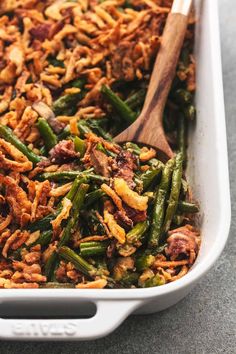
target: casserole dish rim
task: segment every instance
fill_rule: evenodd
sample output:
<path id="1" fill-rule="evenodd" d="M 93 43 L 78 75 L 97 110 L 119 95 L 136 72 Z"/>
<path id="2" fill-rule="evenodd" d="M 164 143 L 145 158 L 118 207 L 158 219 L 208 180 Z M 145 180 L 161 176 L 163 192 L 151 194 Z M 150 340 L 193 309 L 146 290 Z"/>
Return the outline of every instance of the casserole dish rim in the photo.
<path id="1" fill-rule="evenodd" d="M 215 141 L 218 153 L 217 158 L 221 167 L 218 172 L 221 183 L 221 187 L 218 192 L 220 201 L 221 217 L 217 221 L 218 225 L 218 235 L 212 247 L 204 258 L 204 262 L 200 261 L 195 264 L 185 276 L 171 283 L 156 287 L 141 289 L 0 289 L 0 302 L 9 301 L 16 301 L 36 299 L 39 301 L 43 300 L 62 299 L 66 302 L 71 299 L 85 300 L 89 302 L 101 302 L 105 300 L 118 303 L 119 308 L 124 307 L 113 326 L 103 331 L 103 334 L 99 334 L 91 333 L 90 338 L 96 338 L 112 331 L 131 313 L 150 299 L 156 298 L 177 292 L 194 284 L 211 268 L 222 252 L 227 241 L 231 218 L 230 195 L 229 186 L 227 149 L 223 91 L 221 57 L 219 34 L 218 5 L 217 1 L 213 0 L 206 0 L 207 6 L 211 7 L 211 16 L 209 16 L 209 26 L 210 32 L 209 36 L 212 41 L 211 45 L 214 49 L 214 61 L 212 61 L 213 80 L 215 109 L 216 132 L 221 138 Z M 3 336 L 9 338 L 20 339 L 14 333 L 10 336 Z M 2 327 L 1 321 L 9 321 L 7 320 L 0 320 L 0 324 Z"/>

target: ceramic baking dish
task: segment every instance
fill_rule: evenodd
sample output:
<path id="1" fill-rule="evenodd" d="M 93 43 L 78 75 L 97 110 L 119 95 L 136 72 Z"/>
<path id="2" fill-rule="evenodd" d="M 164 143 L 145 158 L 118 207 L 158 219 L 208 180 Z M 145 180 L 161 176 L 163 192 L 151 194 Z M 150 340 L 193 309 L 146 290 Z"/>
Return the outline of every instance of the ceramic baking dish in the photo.
<path id="1" fill-rule="evenodd" d="M 223 250 L 227 239 L 230 223 L 230 201 L 226 136 L 222 81 L 219 33 L 217 6 L 217 0 L 200 0 L 196 2 L 197 11 L 200 15 L 196 33 L 197 87 L 196 103 L 198 115 L 196 125 L 190 133 L 188 176 L 192 184 L 195 196 L 199 200 L 201 207 L 201 215 L 202 243 L 199 255 L 194 265 L 187 275 L 175 282 L 158 287 L 142 289 L 118 289 L 88 290 L 68 289 L 0 290 L 0 337 L 9 339 L 56 340 L 86 340 L 105 336 L 119 326 L 130 313 L 143 314 L 156 312 L 171 306 L 187 295 L 190 291 L 212 266 Z M 89 318 L 81 318 L 81 314 L 93 316 Z"/>

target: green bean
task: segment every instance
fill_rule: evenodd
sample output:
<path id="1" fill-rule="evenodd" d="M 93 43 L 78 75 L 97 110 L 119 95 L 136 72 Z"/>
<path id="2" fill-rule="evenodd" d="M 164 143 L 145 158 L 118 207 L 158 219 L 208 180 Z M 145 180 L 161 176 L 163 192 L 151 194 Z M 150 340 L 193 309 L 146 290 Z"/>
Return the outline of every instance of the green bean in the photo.
<path id="1" fill-rule="evenodd" d="M 43 118 L 39 118 L 37 123 L 36 125 L 44 141 L 44 145 L 45 145 L 47 151 L 51 150 L 57 143 L 57 138 L 47 121 Z"/>
<path id="2" fill-rule="evenodd" d="M 140 147 L 136 144 L 131 142 L 128 142 L 124 144 L 124 146 L 126 149 L 139 156 L 141 152 L 141 148 L 138 148 Z"/>
<path id="3" fill-rule="evenodd" d="M 104 196 L 106 195 L 101 189 L 97 189 L 97 190 L 91 192 L 87 194 L 87 195 L 85 199 L 84 208 L 85 210 Z"/>
<path id="4" fill-rule="evenodd" d="M 12 130 L 8 127 L 4 125 L 0 124 L 0 136 L 13 145 L 26 156 L 29 160 L 35 164 L 36 164 L 41 161 L 41 157 L 37 155 L 30 149 L 18 139 L 19 138 L 15 136 Z"/>
<path id="5" fill-rule="evenodd" d="M 140 286 L 145 288 L 149 287 L 153 287 L 158 286 L 165 284 L 165 282 L 164 277 L 160 277 L 160 276 L 161 275 L 157 274 L 153 276 L 141 283 L 140 281 L 139 284 Z"/>
<path id="6" fill-rule="evenodd" d="M 49 64 L 55 67 L 60 67 L 64 68 L 65 66 L 64 67 L 64 62 L 53 57 L 48 57 L 47 60 Z"/>
<path id="7" fill-rule="evenodd" d="M 102 128 L 99 123 L 99 119 L 91 119 L 86 121 L 88 128 L 92 130 L 93 131 L 98 134 L 106 140 L 108 141 L 112 141 L 112 139 L 111 135 Z"/>
<path id="8" fill-rule="evenodd" d="M 70 113 L 76 110 L 76 104 L 80 101 L 83 96 L 83 92 L 79 92 L 77 93 L 67 94 L 60 97 L 53 103 L 53 110 L 56 115 L 65 114 L 69 113 L 67 111 Z M 82 89 L 84 85 L 84 80 L 79 79 L 75 81 L 70 84 L 70 88 L 71 86 Z"/>
<path id="9" fill-rule="evenodd" d="M 100 242 L 92 241 L 90 242 L 84 242 L 80 243 L 80 252 L 81 256 L 85 257 L 92 256 L 104 255 L 105 254 L 109 243 L 105 241 Z"/>
<path id="10" fill-rule="evenodd" d="M 94 267 L 79 255 L 76 253 L 71 249 L 65 246 L 59 248 L 58 253 L 61 257 L 70 262 L 74 264 L 75 268 L 84 274 L 90 277 L 94 277 L 96 275 L 97 271 L 98 270 Z"/>
<path id="11" fill-rule="evenodd" d="M 37 231 L 37 230 L 44 231 L 48 230 L 52 228 L 51 221 L 55 219 L 59 214 L 60 213 L 62 208 L 60 204 L 57 210 L 53 213 L 49 214 L 43 218 L 32 223 L 28 225 L 27 229 L 32 232 Z M 70 200 L 72 201 L 75 195 L 80 184 L 86 182 L 86 179 L 76 178 L 74 181 L 70 190 L 65 197 Z"/>
<path id="12" fill-rule="evenodd" d="M 77 223 L 78 219 L 79 212 L 83 204 L 85 196 L 89 187 L 89 185 L 85 184 L 82 183 L 79 187 L 73 199 L 73 204 L 69 219 L 66 226 L 63 231 L 62 235 L 58 244 L 59 248 L 67 244 L 68 243 L 71 236 Z M 48 280 L 51 280 L 52 275 L 53 275 L 57 258 L 57 253 L 54 251 L 51 255 L 47 261 L 45 265 L 45 273 L 47 277 Z"/>
<path id="13" fill-rule="evenodd" d="M 83 205 L 86 193 L 87 193 L 89 186 L 88 184 L 84 184 L 82 183 L 79 187 L 77 192 L 73 200 L 73 205 L 72 209 L 71 216 L 63 232 L 60 240 L 58 245 L 59 247 L 63 246 L 67 244 L 71 236 L 71 233 L 75 230 L 73 230 L 77 222 L 79 213 L 80 210 Z"/>
<path id="14" fill-rule="evenodd" d="M 54 251 L 47 260 L 45 264 L 44 271 L 48 281 L 51 281 L 55 270 L 57 259 L 57 253 Z"/>
<path id="15" fill-rule="evenodd" d="M 36 245 L 46 246 L 51 242 L 52 236 L 52 231 L 50 230 L 41 233 L 37 240 L 31 243 L 26 245 L 25 243 L 15 251 L 12 254 L 13 258 L 16 259 L 21 259 L 21 253 L 23 249 L 29 250 L 30 248 L 35 246 Z"/>
<path id="16" fill-rule="evenodd" d="M 32 247 L 38 244 L 40 244 L 42 246 L 46 246 L 51 242 L 52 236 L 52 232 L 51 230 L 47 230 L 49 231 L 42 232 L 37 240 L 33 242 L 33 243 L 28 246 L 31 247 Z"/>
<path id="17" fill-rule="evenodd" d="M 162 228 L 164 219 L 165 207 L 168 191 L 169 193 L 169 188 L 171 180 L 172 173 L 176 159 L 172 159 L 167 162 L 163 171 L 161 180 L 160 185 L 157 191 L 155 200 L 154 205 L 150 232 L 148 244 L 148 248 L 154 249 L 154 248 L 158 247 L 160 239 L 162 235 Z"/>
<path id="18" fill-rule="evenodd" d="M 178 153 L 176 156 L 176 161 L 174 170 L 172 175 L 172 179 L 171 190 L 165 217 L 163 229 L 166 233 L 169 229 L 174 216 L 177 209 L 181 186 L 181 182 L 183 170 L 183 157 L 182 153 Z"/>
<path id="19" fill-rule="evenodd" d="M 126 237 L 128 243 L 135 244 L 139 241 L 148 229 L 149 227 L 149 222 L 147 221 L 137 223 L 127 234 Z"/>
<path id="20" fill-rule="evenodd" d="M 186 68 L 188 67 L 189 63 L 189 50 L 186 46 L 181 52 L 181 53 L 180 57 L 181 61 Z"/>
<path id="21" fill-rule="evenodd" d="M 174 93 L 174 97 L 176 101 L 180 104 L 185 106 L 191 103 L 193 98 L 191 93 L 188 91 L 184 89 L 181 89 L 181 88 L 175 91 L 177 92 Z"/>
<path id="22" fill-rule="evenodd" d="M 80 79 L 76 79 L 72 81 L 71 81 L 66 85 L 69 87 L 73 87 L 81 89 L 83 88 L 86 82 L 85 79 L 84 79 L 78 78 Z"/>
<path id="23" fill-rule="evenodd" d="M 183 223 L 185 217 L 183 216 L 185 215 L 174 215 L 173 220 L 173 224 L 178 225 L 176 226 L 181 226 Z"/>
<path id="24" fill-rule="evenodd" d="M 199 211 L 199 206 L 193 203 L 188 202 L 184 201 L 179 201 L 178 204 L 177 212 L 180 213 L 190 213 L 188 214 L 194 213 L 198 213 Z"/>
<path id="25" fill-rule="evenodd" d="M 150 267 L 151 267 L 155 260 L 155 257 L 153 255 L 149 254 L 144 254 L 136 259 L 135 264 L 135 266 L 138 272 L 142 271 Z"/>
<path id="26" fill-rule="evenodd" d="M 186 161 L 186 157 L 187 159 L 186 152 L 186 148 L 187 144 L 186 140 L 187 136 L 186 128 L 186 124 L 184 116 L 182 114 L 179 116 L 178 123 L 177 140 L 178 147 L 178 151 L 182 153 L 183 157 L 184 164 Z"/>
<path id="27" fill-rule="evenodd" d="M 139 274 L 136 272 L 128 271 L 126 272 L 125 272 L 120 280 L 120 283 L 124 285 L 125 286 L 129 286 L 134 285 L 138 282 Z"/>
<path id="28" fill-rule="evenodd" d="M 144 89 L 140 89 L 126 99 L 125 104 L 126 104 L 133 110 L 134 108 L 134 110 L 142 105 L 143 105 L 144 100 L 146 95 L 146 90 Z"/>
<path id="29" fill-rule="evenodd" d="M 130 108 L 124 101 L 111 90 L 108 86 L 104 85 L 103 85 L 101 89 L 102 94 L 103 94 L 112 106 L 117 112 L 124 121 L 126 123 L 130 124 L 134 122 L 137 117 L 137 114 L 133 111 Z"/>
<path id="30" fill-rule="evenodd" d="M 186 119 L 189 119 L 187 120 L 191 121 L 195 120 L 196 116 L 196 110 L 195 106 L 191 104 L 192 105 L 189 105 L 185 107 L 184 106 L 183 113 Z"/>
<path id="31" fill-rule="evenodd" d="M 162 169 L 161 170 L 161 166 L 159 169 L 150 169 L 146 171 L 139 177 L 142 182 L 143 186 L 143 191 L 146 191 L 150 186 L 156 179 L 160 174 Z"/>
<path id="32" fill-rule="evenodd" d="M 83 157 L 86 150 L 86 148 L 85 141 L 80 138 L 77 136 L 75 136 L 73 140 L 74 140 L 75 151 L 80 153 L 80 157 Z"/>
<path id="33" fill-rule="evenodd" d="M 35 221 L 27 226 L 27 229 L 31 232 L 37 231 L 38 230 L 43 231 L 47 231 L 45 230 L 51 229 L 51 221 L 55 219 L 59 214 L 61 210 L 57 210 L 53 213 L 49 214 L 43 218 Z"/>
<path id="34" fill-rule="evenodd" d="M 108 178 L 98 175 L 91 173 L 91 169 L 86 171 L 65 171 L 51 172 L 47 172 L 39 175 L 38 178 L 40 180 L 46 180 L 59 182 L 64 181 L 69 181 L 73 180 L 78 177 L 83 178 L 85 178 L 100 182 L 107 182 Z"/>

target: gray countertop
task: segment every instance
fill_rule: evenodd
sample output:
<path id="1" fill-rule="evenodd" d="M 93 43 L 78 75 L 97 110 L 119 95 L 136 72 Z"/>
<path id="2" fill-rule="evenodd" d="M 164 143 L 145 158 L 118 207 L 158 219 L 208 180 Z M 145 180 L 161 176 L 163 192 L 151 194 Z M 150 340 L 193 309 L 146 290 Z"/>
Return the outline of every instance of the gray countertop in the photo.
<path id="1" fill-rule="evenodd" d="M 229 240 L 223 253 L 214 267 L 197 287 L 183 300 L 172 308 L 157 314 L 145 316 L 134 316 L 129 318 L 112 334 L 105 338 L 91 342 L 65 343 L 0 342 L 0 353 L 4 354 L 25 353 L 48 353 L 52 354 L 67 353 L 97 353 L 127 353 L 198 354 L 236 353 L 236 243 L 235 238 L 236 226 L 236 90 L 236 4 L 235 0 L 220 0 L 220 15 L 224 84 L 227 124 L 232 204 L 232 222 Z"/>

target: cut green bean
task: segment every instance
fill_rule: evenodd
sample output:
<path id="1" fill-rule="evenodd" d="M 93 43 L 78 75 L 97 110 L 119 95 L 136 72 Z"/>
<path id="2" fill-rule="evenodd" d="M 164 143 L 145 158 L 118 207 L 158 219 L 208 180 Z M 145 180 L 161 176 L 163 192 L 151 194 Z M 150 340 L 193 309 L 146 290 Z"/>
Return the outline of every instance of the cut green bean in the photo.
<path id="1" fill-rule="evenodd" d="M 83 96 L 82 92 L 77 92 L 79 93 L 67 94 L 60 97 L 53 103 L 53 107 L 52 107 L 55 114 L 55 115 L 66 114 L 71 115 L 72 112 L 76 111 L 76 104 L 81 100 Z M 81 88 L 82 88 L 84 81 L 81 81 Z M 79 88 L 80 88 L 80 87 L 76 86 Z"/>
<path id="2" fill-rule="evenodd" d="M 106 241 L 102 241 L 98 242 L 94 241 L 90 241 L 92 242 L 84 242 L 80 244 L 80 252 L 81 256 L 85 257 L 92 256 L 96 256 L 103 255 L 105 254 L 109 243 Z"/>
<path id="3" fill-rule="evenodd" d="M 84 209 L 88 209 L 89 205 L 90 206 L 99 200 L 104 196 L 107 194 L 105 193 L 100 189 L 98 189 L 96 190 L 91 192 L 87 194 L 86 198 L 85 199 Z"/>
<path id="4" fill-rule="evenodd" d="M 58 254 L 63 258 L 68 261 L 74 264 L 75 268 L 84 274 L 88 276 L 93 278 L 96 274 L 97 273 L 97 269 L 94 267 L 79 255 L 76 253 L 71 249 L 69 247 L 63 246 L 58 250 Z"/>
<path id="5" fill-rule="evenodd" d="M 86 146 L 85 141 L 80 138 L 77 136 L 73 139 L 74 141 L 75 151 L 80 153 L 80 157 L 83 157 L 86 150 Z"/>
<path id="6" fill-rule="evenodd" d="M 184 201 L 179 201 L 178 204 L 177 212 L 180 213 L 187 213 L 191 214 L 194 213 L 198 213 L 200 209 L 199 210 L 199 206 L 196 204 Z"/>
<path id="7" fill-rule="evenodd" d="M 71 216 L 62 234 L 62 236 L 60 240 L 58 245 L 59 247 L 63 246 L 67 244 L 71 236 L 71 234 L 74 230 L 74 228 L 77 223 L 79 212 L 84 202 L 85 196 L 88 190 L 89 186 L 90 185 L 82 183 L 79 187 L 77 192 L 73 200 L 73 205 L 72 209 Z"/>
<path id="8" fill-rule="evenodd" d="M 144 254 L 136 259 L 135 266 L 137 270 L 139 272 L 144 270 L 150 267 L 151 267 L 155 260 L 155 257 L 153 255 L 149 254 L 148 255 Z"/>
<path id="9" fill-rule="evenodd" d="M 52 236 L 52 232 L 51 230 L 47 230 L 49 231 L 42 232 L 38 239 L 28 246 L 31 247 L 32 247 L 38 244 L 40 244 L 42 246 L 46 246 L 51 242 Z"/>
<path id="10" fill-rule="evenodd" d="M 191 103 L 193 98 L 191 93 L 188 91 L 184 89 L 179 89 L 174 93 L 174 97 L 176 101 L 180 104 L 185 106 L 186 105 L 190 104 Z"/>
<path id="11" fill-rule="evenodd" d="M 137 117 L 137 114 L 131 110 L 129 106 L 106 85 L 103 85 L 101 89 L 102 94 L 103 94 L 112 106 L 117 112 L 124 121 L 129 124 L 133 123 Z"/>
<path id="12" fill-rule="evenodd" d="M 13 145 L 26 156 L 29 160 L 35 164 L 36 164 L 41 161 L 41 157 L 37 155 L 30 149 L 24 144 L 20 141 L 18 137 L 16 137 L 16 136 L 10 128 L 4 125 L 0 124 L 0 136 Z"/>
<path id="13" fill-rule="evenodd" d="M 178 122 L 177 140 L 178 146 L 178 151 L 182 153 L 183 157 L 183 161 L 186 162 L 186 148 L 187 144 L 186 139 L 187 135 L 186 128 L 186 123 L 185 118 L 183 114 L 182 113 L 179 117 Z"/>
<path id="14" fill-rule="evenodd" d="M 53 213 L 49 214 L 43 218 L 39 220 L 37 220 L 31 224 L 28 225 L 27 229 L 32 232 L 39 230 L 42 231 L 51 230 L 52 227 L 51 222 L 53 220 L 58 216 L 62 208 L 60 203 L 59 206 L 57 210 Z M 75 195 L 80 184 L 86 182 L 86 179 L 76 178 L 74 181 L 70 190 L 65 197 L 70 200 L 72 201 Z"/>
<path id="15" fill-rule="evenodd" d="M 78 219 L 79 212 L 83 204 L 85 196 L 89 187 L 89 185 L 85 184 L 82 183 L 79 187 L 73 199 L 73 204 L 69 219 L 66 226 L 63 231 L 61 238 L 58 244 L 59 248 L 65 245 L 69 242 L 71 235 L 72 234 L 77 223 Z M 57 253 L 54 251 L 49 258 L 46 263 L 45 268 L 45 273 L 47 277 L 48 280 L 51 280 L 54 271 L 57 258 Z"/>
<path id="16" fill-rule="evenodd" d="M 136 244 L 142 237 L 148 229 L 149 227 L 149 222 L 147 221 L 137 223 L 127 234 L 126 237 L 128 243 L 132 244 Z"/>
<path id="17" fill-rule="evenodd" d="M 91 170 L 87 170 L 85 171 L 67 171 L 51 172 L 47 172 L 40 175 L 38 177 L 39 180 L 46 180 L 60 182 L 65 181 L 69 181 L 73 180 L 78 177 L 81 178 L 85 178 L 100 182 L 107 182 L 108 178 L 98 175 L 91 173 Z"/>
<path id="18" fill-rule="evenodd" d="M 169 230 L 172 221 L 177 209 L 181 186 L 181 182 L 183 170 L 183 157 L 182 153 L 178 153 L 176 156 L 175 163 L 175 167 L 172 176 L 171 190 L 165 217 L 163 229 L 165 233 Z"/>
<path id="19" fill-rule="evenodd" d="M 190 105 L 186 106 L 183 110 L 183 113 L 186 119 L 189 119 L 187 120 L 191 121 L 195 120 L 196 116 L 196 109 L 194 105 Z"/>
<path id="20" fill-rule="evenodd" d="M 45 146 L 47 151 L 51 150 L 57 143 L 57 138 L 47 121 L 43 118 L 39 118 L 37 123 L 37 127 L 44 141 Z"/>
<path id="21" fill-rule="evenodd" d="M 148 247 L 152 249 L 157 248 L 159 244 L 160 239 L 162 235 L 162 228 L 164 219 L 165 211 L 165 207 L 171 181 L 172 174 L 175 163 L 175 159 L 172 159 L 167 162 L 163 171 L 161 181 L 157 191 L 155 200 L 154 205 L 152 218 L 150 234 L 149 236 Z"/>
<path id="22" fill-rule="evenodd" d="M 146 171 L 139 177 L 142 182 L 143 186 L 143 191 L 145 192 L 152 184 L 160 174 L 162 170 L 161 166 L 159 169 L 150 169 Z"/>
<path id="23" fill-rule="evenodd" d="M 139 283 L 140 286 L 145 288 L 152 287 L 161 286 L 159 285 L 164 285 L 165 283 L 164 277 L 160 277 L 160 276 L 161 275 L 157 274 L 148 279 L 143 283 Z"/>
<path id="24" fill-rule="evenodd" d="M 139 107 L 144 104 L 143 103 L 146 95 L 146 90 L 144 89 L 140 89 L 126 99 L 125 103 L 133 110 L 137 109 Z"/>

